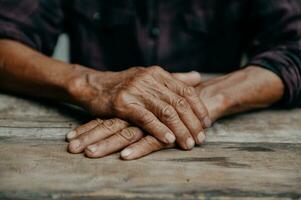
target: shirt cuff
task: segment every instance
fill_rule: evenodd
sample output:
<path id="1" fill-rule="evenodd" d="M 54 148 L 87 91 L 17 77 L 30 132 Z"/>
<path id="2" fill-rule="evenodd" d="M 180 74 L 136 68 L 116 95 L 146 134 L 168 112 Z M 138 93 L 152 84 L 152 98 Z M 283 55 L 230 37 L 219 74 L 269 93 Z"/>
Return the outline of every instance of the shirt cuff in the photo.
<path id="1" fill-rule="evenodd" d="M 276 51 L 270 51 L 262 53 L 254 57 L 248 62 L 246 66 L 255 65 L 269 70 L 273 72 L 280 77 L 283 82 L 285 87 L 284 94 L 281 100 L 275 104 L 275 105 L 287 108 L 291 108 L 301 106 L 301 59 L 296 56 L 299 52 L 295 52 L 278 50 Z"/>

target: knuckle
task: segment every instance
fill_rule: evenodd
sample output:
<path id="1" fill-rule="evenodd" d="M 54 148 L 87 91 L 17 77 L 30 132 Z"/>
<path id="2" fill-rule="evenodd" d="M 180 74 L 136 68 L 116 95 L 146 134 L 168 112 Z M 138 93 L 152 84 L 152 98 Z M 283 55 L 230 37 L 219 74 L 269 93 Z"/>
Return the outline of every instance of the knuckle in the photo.
<path id="1" fill-rule="evenodd" d="M 133 78 L 133 80 L 128 84 L 128 88 L 131 90 L 136 90 L 137 88 L 141 88 L 141 86 L 152 81 L 151 74 L 148 72 L 144 72 L 140 74 Z"/>
<path id="2" fill-rule="evenodd" d="M 125 88 L 130 89 L 134 89 L 141 88 L 143 85 L 151 83 L 153 80 L 152 76 L 152 72 L 150 70 L 146 69 L 143 69 L 145 70 L 142 70 L 133 77 L 131 79 L 126 85 L 127 87 Z"/>
<path id="3" fill-rule="evenodd" d="M 110 119 L 111 120 L 107 120 L 101 125 L 101 129 L 102 128 L 110 132 L 113 132 L 115 128 L 116 124 L 115 125 L 114 120 Z"/>
<path id="4" fill-rule="evenodd" d="M 162 67 L 155 65 L 150 67 L 149 66 L 148 71 L 152 74 L 157 74 L 165 72 L 164 71 Z"/>
<path id="5" fill-rule="evenodd" d="M 154 66 L 150 66 L 149 69 L 156 71 L 160 71 L 163 69 L 161 67 L 157 65 L 152 65 Z"/>
<path id="6" fill-rule="evenodd" d="M 127 123 L 125 121 L 115 118 L 111 119 L 109 119 L 104 121 L 103 123 L 103 127 L 108 130 L 110 131 L 114 131 L 116 129 L 121 128 L 127 125 Z"/>
<path id="7" fill-rule="evenodd" d="M 145 67 L 137 66 L 135 67 L 129 68 L 132 70 L 136 72 L 140 72 L 145 70 Z"/>
<path id="8" fill-rule="evenodd" d="M 189 97 L 193 96 L 196 96 L 196 93 L 194 88 L 192 87 L 184 87 L 183 90 L 183 95 L 186 96 L 191 96 Z"/>
<path id="9" fill-rule="evenodd" d="M 155 118 L 152 116 L 148 114 L 141 114 L 140 119 L 141 119 L 141 123 L 145 126 L 149 126 L 153 124 L 155 122 Z"/>
<path id="10" fill-rule="evenodd" d="M 115 126 L 117 125 L 113 119 L 111 119 L 104 121 L 104 123 L 102 125 L 103 128 L 111 132 L 114 131 Z"/>
<path id="11" fill-rule="evenodd" d="M 127 129 L 123 129 L 120 133 L 121 136 L 127 140 L 130 141 L 134 140 L 137 134 L 135 129 L 129 128 L 125 128 Z"/>
<path id="12" fill-rule="evenodd" d="M 103 122 L 104 121 L 98 118 L 97 117 L 94 121 L 93 119 L 93 123 L 96 123 L 97 125 L 101 125 Z"/>
<path id="13" fill-rule="evenodd" d="M 111 129 L 116 123 L 117 122 L 113 119 L 108 119 L 110 120 L 106 120 L 103 122 L 103 126 L 107 128 L 107 129 Z"/>
<path id="14" fill-rule="evenodd" d="M 147 69 L 145 67 L 137 66 L 136 67 L 132 67 L 126 70 L 132 75 L 135 75 L 140 74 L 140 73 L 145 71 Z"/>
<path id="15" fill-rule="evenodd" d="M 175 118 L 176 114 L 175 110 L 171 107 L 171 106 L 167 105 L 162 108 L 161 113 L 162 117 L 166 119 L 171 120 Z"/>
<path id="16" fill-rule="evenodd" d="M 175 102 L 175 106 L 178 110 L 183 111 L 187 111 L 189 107 L 189 105 L 187 101 L 183 98 L 178 98 Z"/>

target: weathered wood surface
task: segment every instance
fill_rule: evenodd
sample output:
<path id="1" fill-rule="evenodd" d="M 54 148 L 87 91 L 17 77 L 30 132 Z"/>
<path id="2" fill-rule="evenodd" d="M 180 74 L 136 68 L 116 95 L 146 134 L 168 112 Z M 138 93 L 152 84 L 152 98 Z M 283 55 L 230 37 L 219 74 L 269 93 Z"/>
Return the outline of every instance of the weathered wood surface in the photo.
<path id="1" fill-rule="evenodd" d="M 66 106 L 0 94 L 0 199 L 145 199 L 292 199 L 301 199 L 301 108 L 287 111 L 281 110 L 271 110 L 249 113 L 221 120 L 207 131 L 208 138 L 206 144 L 191 151 L 167 150 L 155 153 L 142 159 L 133 161 L 120 161 L 117 154 L 101 159 L 89 159 L 80 154 L 72 155 L 66 152 L 67 143 L 64 141 L 65 133 L 74 127 L 89 120 L 88 115 L 81 111 Z"/>

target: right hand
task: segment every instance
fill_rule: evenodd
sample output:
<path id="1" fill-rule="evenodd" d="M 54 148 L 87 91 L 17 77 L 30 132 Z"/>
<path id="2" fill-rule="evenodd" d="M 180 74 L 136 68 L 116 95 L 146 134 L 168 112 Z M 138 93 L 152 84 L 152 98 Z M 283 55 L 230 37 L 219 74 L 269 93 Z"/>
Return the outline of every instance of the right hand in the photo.
<path id="1" fill-rule="evenodd" d="M 210 126 L 210 121 L 207 109 L 201 101 L 194 88 L 185 84 L 158 66 L 148 67 L 150 68 L 135 67 L 119 72 L 96 72 L 84 74 L 77 85 L 84 85 L 78 94 L 77 99 L 81 105 L 90 111 L 93 115 L 101 117 L 117 117 L 133 123 L 152 135 L 163 143 L 170 144 L 177 142 L 182 149 L 192 149 L 195 143 L 200 144 L 199 137 L 203 140 L 204 136 L 203 128 Z"/>

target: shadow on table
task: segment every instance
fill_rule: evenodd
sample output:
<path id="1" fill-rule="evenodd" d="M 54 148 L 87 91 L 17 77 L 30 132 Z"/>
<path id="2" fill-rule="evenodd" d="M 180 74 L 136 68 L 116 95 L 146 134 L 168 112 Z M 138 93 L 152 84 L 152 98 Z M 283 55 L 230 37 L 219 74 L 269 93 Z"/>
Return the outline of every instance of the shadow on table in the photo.
<path id="1" fill-rule="evenodd" d="M 64 117 L 71 118 L 76 122 L 80 124 L 86 123 L 87 122 L 95 118 L 82 108 L 81 107 L 70 104 L 57 102 L 53 100 L 46 99 L 37 97 L 31 97 L 24 95 L 15 94 L 1 91 L 0 95 L 1 94 L 9 95 L 28 102 L 32 102 L 33 105 L 45 107 L 49 108 L 56 111 L 58 113 Z"/>

